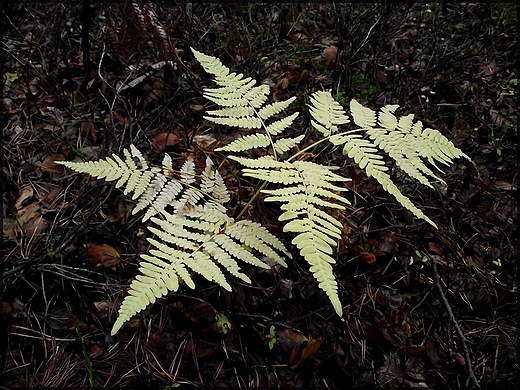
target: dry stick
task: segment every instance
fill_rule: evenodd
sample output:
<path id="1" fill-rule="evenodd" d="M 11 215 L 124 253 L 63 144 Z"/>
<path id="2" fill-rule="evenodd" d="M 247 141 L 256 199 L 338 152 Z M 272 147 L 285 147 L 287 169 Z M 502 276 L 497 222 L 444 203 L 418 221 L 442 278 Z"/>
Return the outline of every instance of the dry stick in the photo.
<path id="1" fill-rule="evenodd" d="M 481 389 L 478 381 L 474 374 L 471 358 L 468 347 L 469 341 L 464 335 L 454 315 L 450 305 L 443 291 L 442 287 L 440 283 L 437 267 L 436 259 L 433 257 L 431 257 L 433 271 L 434 283 L 439 293 L 442 302 L 448 314 L 450 319 L 453 324 L 462 343 L 463 350 L 467 364 L 468 373 L 468 377 L 466 381 L 466 388 L 471 380 L 473 381 L 477 389 Z"/>

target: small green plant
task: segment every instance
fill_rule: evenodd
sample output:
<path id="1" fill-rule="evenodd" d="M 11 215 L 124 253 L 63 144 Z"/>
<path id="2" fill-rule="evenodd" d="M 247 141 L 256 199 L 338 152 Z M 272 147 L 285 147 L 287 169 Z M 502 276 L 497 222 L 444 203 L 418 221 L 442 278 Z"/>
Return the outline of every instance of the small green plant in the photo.
<path id="1" fill-rule="evenodd" d="M 242 136 L 215 150 L 243 166 L 242 176 L 261 181 L 259 188 L 236 218 L 227 215 L 230 197 L 224 180 L 207 157 L 205 169 L 198 174 L 192 159 L 188 159 L 177 173 L 173 168 L 171 157 L 165 156 L 161 167 L 150 166 L 135 145 L 124 151 L 124 160 L 117 155 L 95 162 L 60 162 L 75 171 L 112 181 L 138 202 L 132 213 L 145 210 L 143 221 L 150 220 L 153 225 L 148 228 L 155 236 L 148 239 L 153 249 L 141 256 L 140 273 L 131 284 L 111 333 L 115 334 L 125 322 L 158 298 L 178 289 L 181 282 L 194 289 L 193 273 L 199 274 L 229 291 L 231 287 L 224 271 L 250 284 L 250 278 L 240 271 L 239 263 L 243 262 L 264 268 L 270 267 L 261 258 L 266 257 L 283 266 L 292 256 L 280 239 L 258 223 L 241 219 L 255 198 L 263 196 L 263 202 L 280 204 L 279 221 L 284 224 L 283 231 L 292 235 L 292 243 L 309 266 L 321 289 L 325 292 L 339 317 L 343 311 L 332 266 L 336 263 L 333 253 L 342 234 L 343 223 L 336 216 L 351 203 L 342 194 L 348 189 L 342 184 L 351 180 L 336 173 L 337 168 L 305 160 L 305 153 L 320 144 L 328 142 L 342 149 L 344 155 L 352 160 L 416 217 L 436 228 L 434 221 L 424 214 L 394 183 L 381 153 L 386 153 L 402 171 L 422 185 L 433 187 L 431 180 L 444 183 L 434 172 L 438 164 L 450 165 L 456 157 L 470 159 L 438 131 L 426 128 L 411 115 L 396 117 L 397 105 L 386 105 L 378 114 L 352 98 L 349 104 L 351 118 L 329 92 L 319 91 L 312 94 L 308 105 L 311 118 L 310 124 L 320 135 L 322 139 L 294 151 L 306 136 L 304 127 L 286 135 L 299 113 L 284 114 L 296 97 L 269 103 L 269 86 L 259 85 L 250 78 L 232 72 L 217 59 L 192 49 L 195 57 L 207 72 L 213 75 L 217 87 L 204 89 L 203 96 L 217 105 L 216 109 L 206 111 L 205 119 L 220 125 L 242 128 Z M 224 333 L 230 328 L 226 318 L 222 315 L 219 319 Z M 273 326 L 270 342 L 275 343 Z M 351 119 L 356 126 L 347 129 Z"/>
<path id="2" fill-rule="evenodd" d="M 91 390 L 95 389 L 95 384 L 94 380 L 93 367 L 92 362 L 90 358 L 82 335 L 78 325 L 77 323 L 75 329 L 79 340 L 80 340 L 82 351 L 84 357 L 88 368 L 89 378 L 89 386 Z"/>
<path id="3" fill-rule="evenodd" d="M 269 341 L 268 342 L 268 346 L 271 351 L 274 347 L 274 345 L 276 342 L 277 341 L 275 335 L 275 329 L 274 325 L 271 325 L 269 332 L 269 334 L 267 337 Z"/>
<path id="4" fill-rule="evenodd" d="M 491 274 L 495 275 L 497 271 L 497 269 L 501 267 L 502 265 L 501 260 L 499 259 L 495 259 L 497 260 L 493 260 L 492 263 L 495 268 L 491 272 Z"/>
<path id="5" fill-rule="evenodd" d="M 347 107 L 348 105 L 348 98 L 346 95 L 343 91 L 339 91 L 335 96 L 334 94 L 334 99 L 343 107 Z"/>
<path id="6" fill-rule="evenodd" d="M 231 329 L 231 325 L 229 321 L 227 316 L 223 315 L 217 315 L 217 320 L 220 324 L 221 326 L 221 330 L 223 334 L 227 334 L 230 329 Z"/>

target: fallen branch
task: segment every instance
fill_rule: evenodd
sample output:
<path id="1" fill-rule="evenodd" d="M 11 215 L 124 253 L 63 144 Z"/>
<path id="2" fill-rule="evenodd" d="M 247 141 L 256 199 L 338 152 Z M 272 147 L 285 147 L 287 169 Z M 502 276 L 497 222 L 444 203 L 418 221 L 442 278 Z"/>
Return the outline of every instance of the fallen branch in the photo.
<path id="1" fill-rule="evenodd" d="M 481 388 L 477 379 L 474 374 L 471 358 L 468 345 L 469 341 L 464 335 L 447 299 L 443 291 L 440 281 L 437 269 L 437 265 L 435 257 L 431 257 L 432 263 L 433 273 L 433 277 L 434 283 L 437 289 L 442 302 L 447 312 L 452 323 L 453 324 L 462 343 L 462 346 L 466 361 L 468 372 L 468 377 L 466 381 L 466 388 L 471 380 L 475 384 L 476 388 L 480 390 Z"/>

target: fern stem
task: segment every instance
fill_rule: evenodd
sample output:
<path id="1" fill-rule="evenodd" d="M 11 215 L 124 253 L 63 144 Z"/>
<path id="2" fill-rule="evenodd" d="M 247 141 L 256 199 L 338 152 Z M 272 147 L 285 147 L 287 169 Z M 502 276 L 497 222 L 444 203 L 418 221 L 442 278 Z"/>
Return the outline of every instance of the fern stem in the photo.
<path id="1" fill-rule="evenodd" d="M 235 219 L 235 221 L 239 221 L 248 208 L 258 196 L 263 189 L 268 185 L 268 181 L 264 181 L 260 187 L 254 194 Z M 306 147 L 286 160 L 289 162 L 296 159 L 298 156 L 315 147 L 319 144 L 328 141 L 332 135 L 330 135 Z M 346 135 L 361 131 L 362 129 L 356 129 L 336 134 L 333 135 Z M 276 160 L 276 153 L 273 145 L 273 152 Z M 262 120 L 263 125 L 265 125 Z M 267 135 L 269 133 L 266 131 Z M 270 140 L 271 138 L 269 134 Z"/>
<path id="2" fill-rule="evenodd" d="M 268 181 L 264 181 L 262 185 L 260 187 L 254 194 L 235 219 L 235 222 L 240 220 L 241 218 L 248 208 L 252 203 L 259 195 L 261 191 L 267 187 L 268 183 Z"/>
<path id="3" fill-rule="evenodd" d="M 268 137 L 273 151 L 273 156 L 275 160 L 278 160 L 275 148 L 273 139 L 271 135 L 267 130 L 267 127 L 264 121 L 260 116 L 257 111 L 256 108 L 249 104 L 251 108 L 252 108 L 256 115 L 260 120 L 262 124 L 263 129 Z M 250 203 L 257 196 L 258 196 L 260 189 L 254 196 L 251 200 Z M 267 182 L 264 182 L 262 189 L 267 185 Z M 243 213 L 245 209 L 239 214 L 241 216 Z M 249 202 L 248 205 L 250 204 Z"/>
<path id="4" fill-rule="evenodd" d="M 336 134 L 332 134 L 320 140 L 315 142 L 296 153 L 286 160 L 290 162 L 294 160 L 300 155 L 317 146 L 318 145 L 327 141 L 333 136 L 339 136 L 351 134 L 353 133 L 362 131 L 364 129 L 353 129 L 355 130 L 351 130 Z"/>

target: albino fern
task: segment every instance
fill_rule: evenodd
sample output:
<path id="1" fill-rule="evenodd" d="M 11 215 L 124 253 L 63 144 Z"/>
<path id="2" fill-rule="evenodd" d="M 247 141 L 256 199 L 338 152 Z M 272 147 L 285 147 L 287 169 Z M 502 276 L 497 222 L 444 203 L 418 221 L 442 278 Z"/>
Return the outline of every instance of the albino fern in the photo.
<path id="1" fill-rule="evenodd" d="M 264 128 L 265 134 L 258 134 L 244 135 L 226 146 L 216 149 L 218 151 L 237 152 L 270 146 L 274 149 L 274 154 L 281 154 L 287 151 L 299 143 L 298 139 L 286 139 L 277 143 L 271 138 L 286 130 L 293 122 L 299 113 L 293 114 L 280 120 L 272 120 L 269 124 L 265 123 L 289 106 L 295 99 L 294 97 L 281 102 L 266 104 L 270 88 L 266 85 L 255 86 L 256 82 L 250 78 L 232 72 L 217 59 L 199 52 L 192 48 L 193 54 L 207 72 L 215 76 L 215 81 L 219 88 L 205 88 L 203 95 L 222 108 L 215 110 L 211 110 L 206 113 L 205 119 L 218 124 L 253 129 Z"/>
<path id="2" fill-rule="evenodd" d="M 138 202 L 132 213 L 145 210 L 143 221 L 149 220 L 154 224 L 148 228 L 154 237 L 148 238 L 151 248 L 148 254 L 143 254 L 139 272 L 121 306 L 111 334 L 116 333 L 125 322 L 148 305 L 169 292 L 179 290 L 181 280 L 190 288 L 195 288 L 193 274 L 198 274 L 229 291 L 231 287 L 226 277 L 226 271 L 247 283 L 251 279 L 240 270 L 240 262 L 264 268 L 269 266 L 260 258 L 265 256 L 284 266 L 284 257 L 292 257 L 279 239 L 258 223 L 234 219 L 227 215 L 226 204 L 231 200 L 224 181 L 208 157 L 204 171 L 199 175 L 192 160 L 185 161 L 178 173 L 173 170 L 171 158 L 166 154 L 161 167 L 150 167 L 140 152 L 132 144 L 129 150 L 124 150 L 124 160 L 115 155 L 96 162 L 61 162 L 75 171 L 112 181 Z M 281 203 L 279 220 L 285 224 L 283 230 L 294 234 L 292 241 L 307 262 L 321 289 L 326 293 L 338 315 L 342 316 L 342 307 L 338 294 L 338 285 L 333 273 L 334 249 L 342 234 L 342 222 L 331 215 L 330 209 L 344 210 L 349 201 L 341 195 L 347 189 L 337 184 L 351 180 L 334 173 L 336 168 L 297 159 L 309 146 L 294 155 L 289 153 L 305 139 L 305 134 L 289 136 L 283 134 L 292 126 L 299 113 L 283 114 L 295 98 L 268 103 L 269 86 L 259 85 L 250 78 L 232 72 L 217 59 L 192 49 L 195 56 L 207 72 L 214 76 L 217 87 L 204 89 L 204 96 L 219 107 L 206 111 L 206 119 L 218 124 L 246 129 L 245 134 L 228 144 L 216 149 L 221 152 L 248 153 L 253 149 L 265 149 L 265 155 L 255 158 L 232 155 L 228 157 L 244 166 L 242 175 L 265 182 L 260 189 L 265 201 Z M 426 163 L 438 169 L 436 163 L 450 165 L 456 157 L 469 158 L 436 130 L 426 129 L 410 115 L 399 118 L 395 115 L 397 105 L 386 106 L 378 114 L 352 99 L 350 106 L 353 121 L 357 129 L 340 132 L 340 127 L 351 122 L 344 110 L 328 92 L 315 92 L 310 99 L 311 124 L 324 138 L 316 143 L 327 142 L 343 147 L 343 152 L 371 176 L 404 207 L 420 218 L 435 226 L 434 222 L 401 193 L 390 177 L 381 152 L 390 156 L 403 171 L 423 185 L 432 186 L 429 179 L 441 180 Z"/>
<path id="3" fill-rule="evenodd" d="M 153 248 L 146 254 L 141 255 L 140 273 L 131 284 L 129 293 L 125 298 L 119 310 L 119 315 L 110 333 L 115 334 L 125 322 L 148 305 L 171 291 L 176 291 L 179 287 L 179 280 L 183 280 L 189 288 L 194 288 L 195 284 L 189 272 L 194 272 L 230 291 L 232 290 L 223 271 L 225 269 L 248 284 L 252 281 L 241 272 L 238 260 L 263 268 L 270 268 L 250 251 L 245 249 L 244 245 L 269 257 L 279 264 L 286 266 L 279 252 L 291 257 L 283 244 L 260 225 L 250 221 L 242 221 L 236 222 L 226 214 L 226 209 L 222 204 L 208 201 L 185 210 L 180 214 L 161 213 L 165 219 L 153 217 L 152 221 L 157 226 L 148 228 L 158 239 L 148 239 Z"/>
<path id="4" fill-rule="evenodd" d="M 404 172 L 424 185 L 432 187 L 427 175 L 443 183 L 420 158 L 425 158 L 435 167 L 435 161 L 446 164 L 451 163 L 454 158 L 463 157 L 470 159 L 438 132 L 430 129 L 422 130 L 422 122 L 413 123 L 413 114 L 398 119 L 394 114 L 398 106 L 394 105 L 383 107 L 379 115 L 352 99 L 350 105 L 354 123 L 363 131 L 369 136 L 370 140 L 362 139 L 360 134 L 351 131 L 335 134 L 338 130 L 336 124 L 349 123 L 344 111 L 336 106 L 333 111 L 325 109 L 323 102 L 331 100 L 330 92 L 320 92 L 311 102 L 311 114 L 314 118 L 313 125 L 318 131 L 325 135 L 331 135 L 328 140 L 335 145 L 344 145 L 343 152 L 355 161 L 361 168 L 365 169 L 367 175 L 373 177 L 381 184 L 384 189 L 395 197 L 401 205 L 410 211 L 417 217 L 426 221 L 435 227 L 435 223 L 411 202 L 398 188 L 387 173 L 387 169 L 381 155 L 377 154 L 380 149 L 386 152 Z"/>
<path id="5" fill-rule="evenodd" d="M 302 256 L 310 265 L 310 270 L 330 299 L 336 312 L 340 315 L 342 311 L 331 266 L 335 261 L 331 255 L 336 242 L 341 236 L 341 223 L 326 212 L 327 207 L 343 209 L 342 203 L 349 204 L 347 200 L 336 193 L 346 190 L 331 183 L 349 180 L 331 172 L 332 168 L 308 162 L 292 161 L 296 156 L 280 162 L 279 157 L 299 144 L 305 135 L 291 138 L 272 139 L 287 130 L 293 122 L 297 114 L 266 123 L 288 106 L 292 100 L 265 105 L 268 90 L 263 86 L 254 87 L 255 83 L 249 78 L 232 73 L 217 60 L 193 50 L 195 56 L 208 72 L 215 75 L 215 81 L 221 88 L 205 89 L 204 96 L 223 108 L 209 112 L 205 118 L 219 124 L 259 129 L 254 133 L 245 135 L 216 150 L 224 152 L 246 152 L 255 148 L 271 147 L 267 155 L 255 159 L 233 156 L 228 157 L 245 166 L 243 175 L 265 181 L 264 188 L 267 183 L 278 184 L 280 189 L 261 191 L 267 195 L 266 202 L 276 201 L 282 203 L 279 221 L 287 221 L 283 231 L 297 233 L 292 243 L 298 247 Z M 398 106 L 386 106 L 379 115 L 352 99 L 351 110 L 354 122 L 360 129 L 339 133 L 339 126 L 351 123 L 342 106 L 332 98 L 330 92 L 316 92 L 310 96 L 311 125 L 334 145 L 342 145 L 344 153 L 381 184 L 384 189 L 395 197 L 401 205 L 418 217 L 435 226 L 434 222 L 412 203 L 398 188 L 387 173 L 388 169 L 379 151 L 384 150 L 403 171 L 424 185 L 431 186 L 428 177 L 442 181 L 424 163 L 422 159 L 446 163 L 457 157 L 465 156 L 442 136 L 430 130 L 422 131 L 421 125 L 413 125 L 413 116 L 407 116 L 399 119 L 393 114 Z M 427 137 L 432 146 L 425 146 L 420 143 Z M 365 139 L 361 133 L 366 133 L 370 139 Z"/>
<path id="6" fill-rule="evenodd" d="M 211 160 L 207 159 L 198 185 L 194 162 L 190 158 L 184 163 L 175 178 L 171 158 L 165 154 L 162 168 L 150 167 L 135 146 L 131 145 L 130 151 L 124 150 L 125 162 L 116 155 L 96 162 L 60 162 L 73 170 L 109 180 L 118 180 L 117 187 L 126 186 L 125 193 L 134 192 L 134 198 L 139 200 L 133 214 L 148 207 L 142 221 L 150 219 L 155 225 L 147 228 L 156 236 L 148 239 L 152 247 L 148 254 L 141 254 L 140 273 L 134 280 L 119 310 L 119 314 L 111 333 L 115 334 L 125 322 L 155 300 L 171 291 L 177 291 L 181 280 L 191 288 L 195 287 L 191 274 L 196 273 L 228 290 L 232 290 L 223 270 L 229 271 L 233 275 L 250 284 L 250 279 L 240 270 L 239 261 L 263 268 L 270 268 L 267 264 L 259 259 L 260 255 L 267 256 L 277 263 L 286 266 L 283 256 L 292 257 L 281 242 L 258 223 L 243 220 L 235 221 L 227 215 L 225 205 L 230 199 L 225 183 L 218 171 L 213 169 Z"/>

